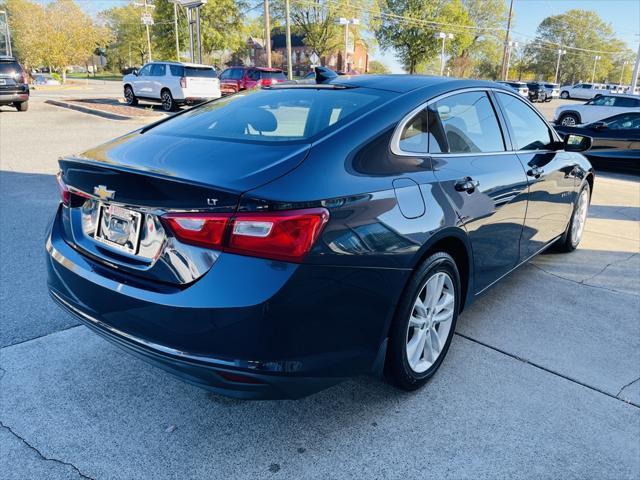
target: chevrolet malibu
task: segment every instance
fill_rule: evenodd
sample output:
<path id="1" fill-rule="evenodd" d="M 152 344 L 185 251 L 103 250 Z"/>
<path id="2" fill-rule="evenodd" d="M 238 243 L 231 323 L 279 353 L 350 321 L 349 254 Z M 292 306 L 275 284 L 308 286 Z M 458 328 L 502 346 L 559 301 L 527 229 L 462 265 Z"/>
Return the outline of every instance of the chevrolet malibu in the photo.
<path id="1" fill-rule="evenodd" d="M 383 375 L 400 389 L 413 390 L 425 384 L 441 365 L 450 346 L 458 315 L 489 287 L 548 246 L 567 252 L 575 250 L 582 236 L 594 181 L 592 167 L 579 152 L 589 147 L 590 138 L 568 134 L 563 142 L 527 100 L 497 83 L 412 76 L 367 76 L 328 78 L 318 74 L 319 84 L 287 85 L 244 92 L 190 109 L 83 153 L 61 159 L 58 180 L 61 198 L 46 240 L 49 292 L 57 303 L 97 333 L 131 353 L 186 380 L 219 393 L 244 398 L 293 398 L 307 395 L 358 374 Z"/>

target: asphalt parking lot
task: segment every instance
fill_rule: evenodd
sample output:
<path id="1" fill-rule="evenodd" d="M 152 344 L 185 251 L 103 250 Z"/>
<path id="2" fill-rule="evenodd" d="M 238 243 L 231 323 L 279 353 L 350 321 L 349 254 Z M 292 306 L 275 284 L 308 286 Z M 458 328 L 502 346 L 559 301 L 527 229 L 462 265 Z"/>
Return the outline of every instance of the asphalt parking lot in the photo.
<path id="1" fill-rule="evenodd" d="M 599 173 L 581 248 L 570 254 L 544 254 L 493 288 L 460 317 L 451 350 L 440 371 L 426 388 L 412 394 L 402 393 L 374 378 L 360 377 L 299 401 L 239 402 L 205 392 L 125 354 L 86 329 L 54 305 L 46 293 L 43 244 L 46 225 L 59 199 L 54 176 L 59 155 L 77 152 L 138 127 L 141 122 L 109 120 L 45 104 L 47 98 L 69 95 L 113 95 L 119 88 L 89 84 L 75 91 L 40 91 L 33 94 L 30 111 L 23 113 L 4 107 L 0 113 L 0 461 L 1 479 L 179 479 L 442 478 L 632 479 L 640 477 L 640 177 Z M 559 102 L 543 104 L 540 109 L 548 116 Z"/>

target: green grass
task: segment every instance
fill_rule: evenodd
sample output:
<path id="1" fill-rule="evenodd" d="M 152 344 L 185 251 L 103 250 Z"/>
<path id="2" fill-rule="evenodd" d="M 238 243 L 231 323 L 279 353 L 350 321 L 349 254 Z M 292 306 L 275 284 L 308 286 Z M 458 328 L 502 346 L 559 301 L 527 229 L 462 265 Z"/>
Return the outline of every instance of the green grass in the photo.
<path id="1" fill-rule="evenodd" d="M 111 80 L 118 81 L 122 80 L 122 75 L 117 73 L 108 72 L 104 72 L 98 73 L 94 76 L 93 74 L 81 73 L 68 73 L 66 78 L 77 79 L 83 79 L 88 78 L 100 80 Z"/>

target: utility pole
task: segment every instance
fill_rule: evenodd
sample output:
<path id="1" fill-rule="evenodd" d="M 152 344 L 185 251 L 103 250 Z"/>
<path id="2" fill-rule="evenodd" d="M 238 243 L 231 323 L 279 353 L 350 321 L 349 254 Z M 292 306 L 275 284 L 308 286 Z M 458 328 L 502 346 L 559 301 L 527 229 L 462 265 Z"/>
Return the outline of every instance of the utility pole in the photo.
<path id="1" fill-rule="evenodd" d="M 6 11 L 0 11 L 0 15 L 4 16 L 4 27 L 5 47 L 5 51 L 7 56 L 12 56 L 11 40 L 10 31 L 8 20 L 8 17 Z"/>
<path id="2" fill-rule="evenodd" d="M 510 30 L 512 18 L 513 6 L 514 0 L 510 0 L 510 4 L 508 20 L 507 28 L 505 36 L 503 52 L 501 74 L 501 79 L 506 80 L 507 51 L 509 47 L 509 42 Z"/>
<path id="3" fill-rule="evenodd" d="M 349 29 L 349 25 L 359 25 L 361 21 L 357 18 L 352 18 L 350 19 L 341 17 L 334 20 L 334 23 L 340 25 L 344 25 L 344 53 L 342 69 L 346 73 L 348 70 L 348 60 Z M 355 37 L 354 39 L 354 53 L 355 51 Z"/>
<path id="4" fill-rule="evenodd" d="M 266 55 L 267 67 L 270 68 L 272 67 L 271 49 L 270 19 L 269 0 L 264 0 L 264 4 L 265 42 Z"/>
<path id="5" fill-rule="evenodd" d="M 557 50 L 558 56 L 556 68 L 554 80 L 554 83 L 557 84 L 558 82 L 559 70 L 561 58 L 561 56 L 567 53 L 566 51 L 561 48 Z"/>
<path id="6" fill-rule="evenodd" d="M 290 17 L 290 0 L 285 0 L 285 26 L 286 40 L 287 62 L 287 75 L 289 80 L 292 80 L 293 77 L 292 72 L 292 49 L 291 40 Z"/>
<path id="7" fill-rule="evenodd" d="M 178 4 L 174 2 L 174 27 L 175 31 L 176 51 L 176 58 L 179 62 L 180 60 L 179 35 L 178 26 Z"/>
<path id="8" fill-rule="evenodd" d="M 445 60 L 445 42 L 447 38 L 451 40 L 455 36 L 451 33 L 439 32 L 435 34 L 435 38 L 441 39 L 442 41 L 441 54 L 441 61 L 440 76 L 444 76 Z"/>
<path id="9" fill-rule="evenodd" d="M 601 56 L 596 56 L 598 55 L 594 56 L 594 62 L 592 74 L 591 81 L 592 84 L 595 80 L 595 76 L 596 68 L 597 61 L 601 59 Z"/>

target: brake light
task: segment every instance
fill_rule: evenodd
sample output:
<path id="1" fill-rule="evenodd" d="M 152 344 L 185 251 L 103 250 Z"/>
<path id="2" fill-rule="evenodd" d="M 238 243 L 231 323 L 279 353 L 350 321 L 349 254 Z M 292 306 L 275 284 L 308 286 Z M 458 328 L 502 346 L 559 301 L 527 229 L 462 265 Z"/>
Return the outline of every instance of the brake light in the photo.
<path id="1" fill-rule="evenodd" d="M 264 78 L 260 80 L 261 87 L 262 86 L 269 86 L 273 83 L 272 79 Z"/>
<path id="2" fill-rule="evenodd" d="M 179 240 L 188 243 L 209 248 L 222 249 L 225 229 L 230 218 L 231 214 L 180 213 L 166 215 L 162 217 Z"/>
<path id="3" fill-rule="evenodd" d="M 180 80 L 180 84 L 181 88 L 187 88 L 187 78 L 185 77 L 181 77 Z"/>
<path id="4" fill-rule="evenodd" d="M 300 262 L 311 249 L 329 218 L 329 212 L 323 208 L 275 212 L 226 214 L 188 213 L 168 214 L 162 217 L 166 224 L 174 233 L 179 240 L 196 245 L 244 255 L 294 262 Z"/>
<path id="5" fill-rule="evenodd" d="M 57 185 L 59 190 L 62 203 L 67 206 L 69 205 L 71 196 L 69 189 L 65 183 L 62 178 L 62 173 L 60 170 L 56 175 L 56 179 Z"/>

